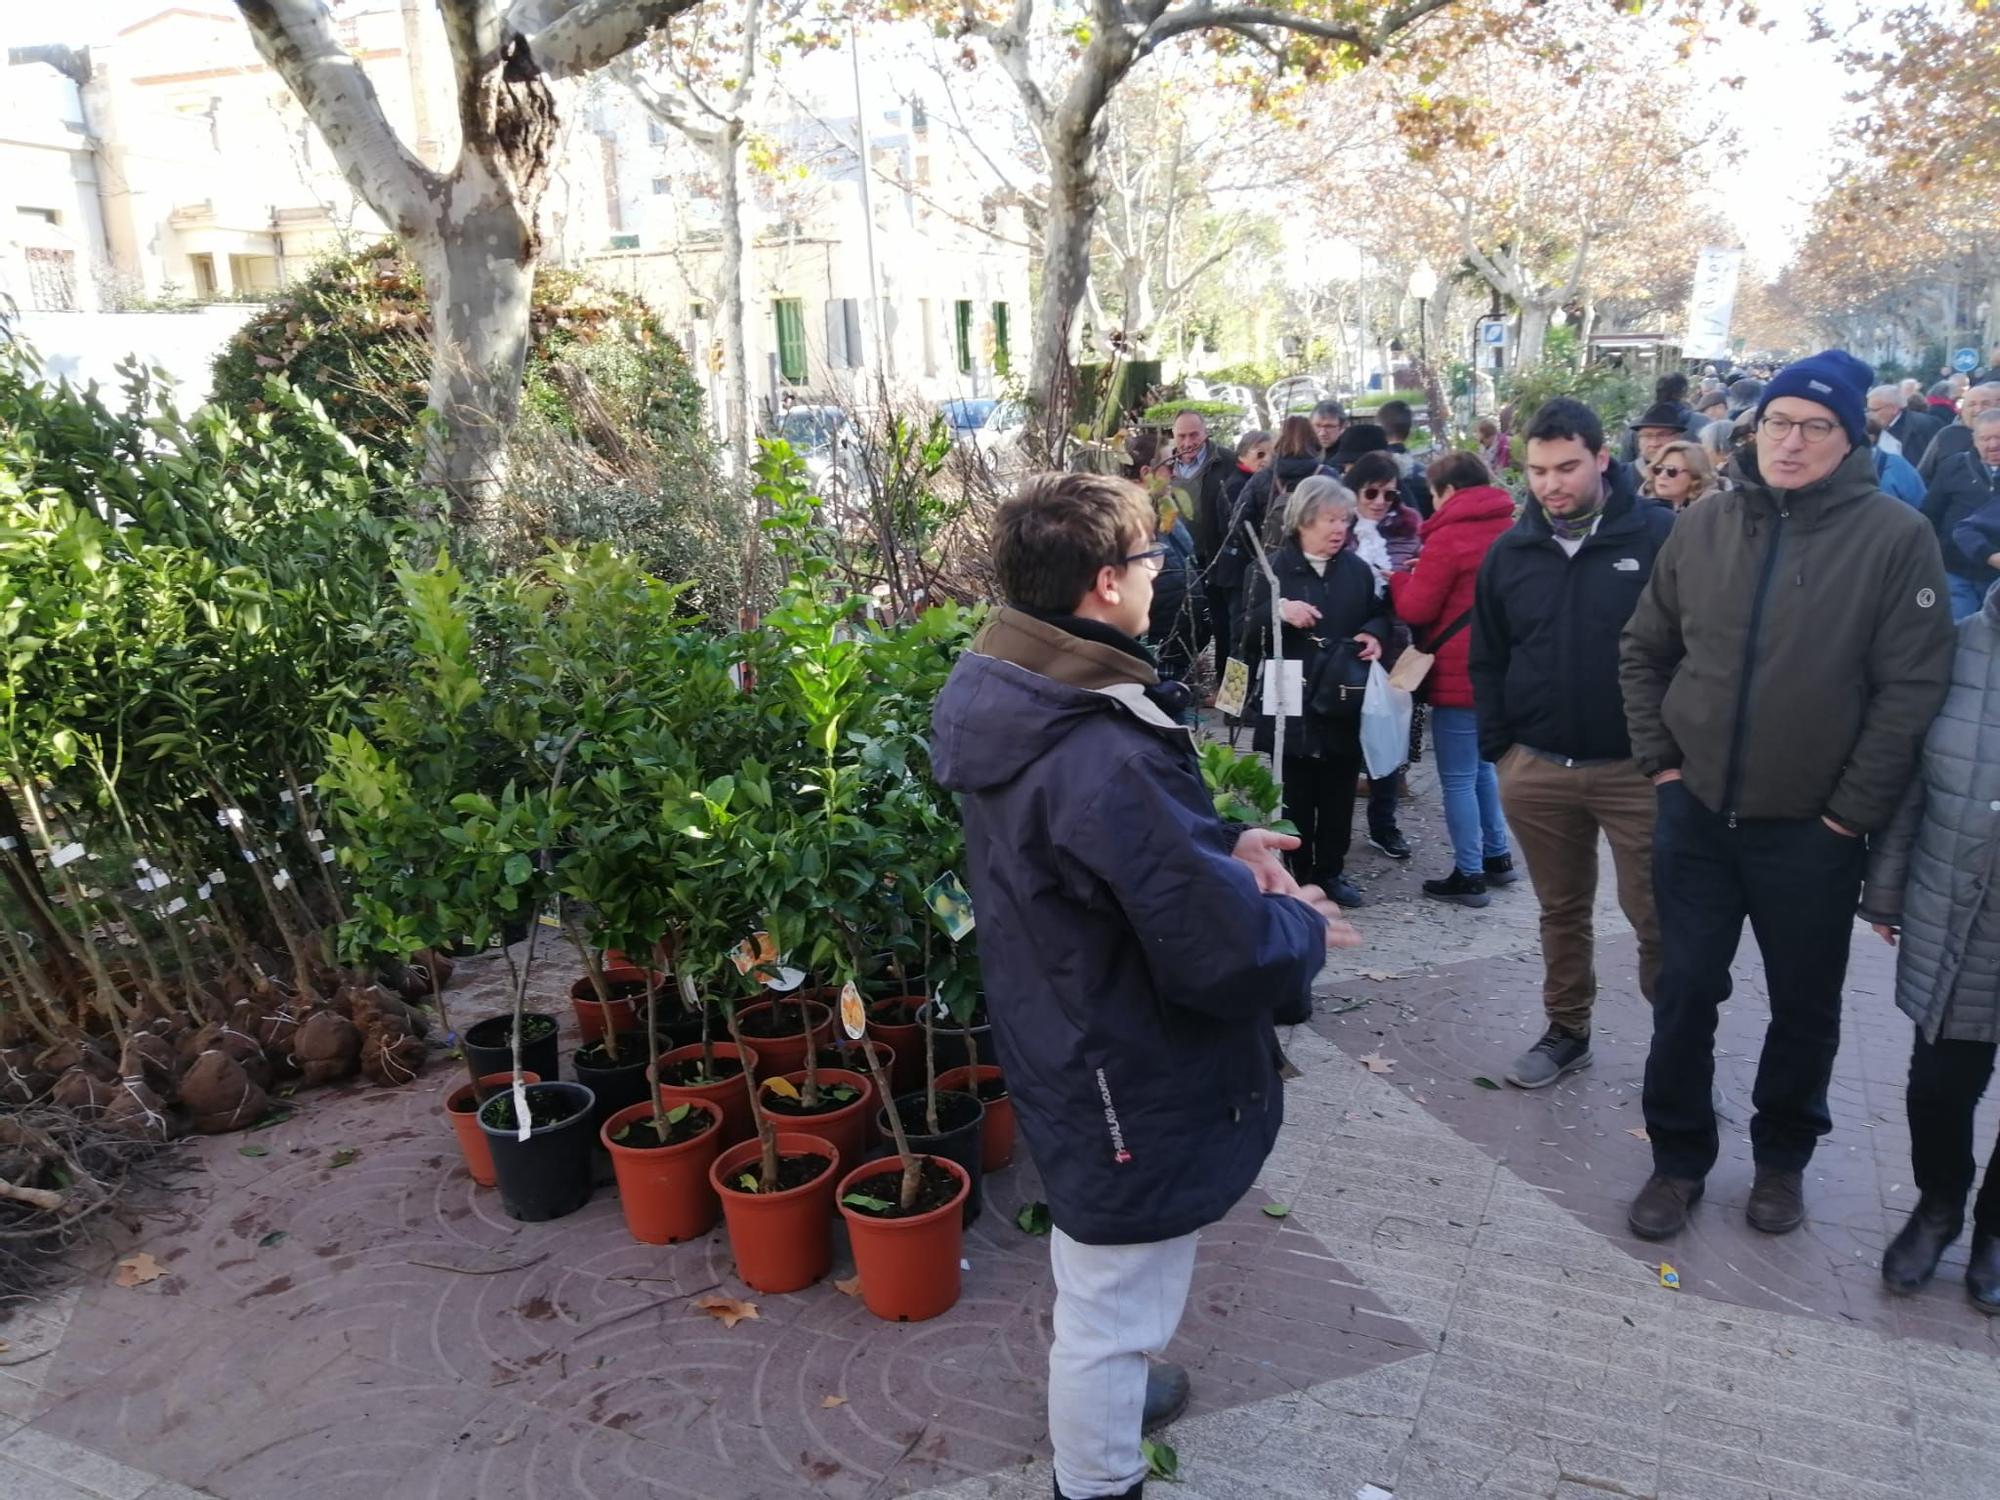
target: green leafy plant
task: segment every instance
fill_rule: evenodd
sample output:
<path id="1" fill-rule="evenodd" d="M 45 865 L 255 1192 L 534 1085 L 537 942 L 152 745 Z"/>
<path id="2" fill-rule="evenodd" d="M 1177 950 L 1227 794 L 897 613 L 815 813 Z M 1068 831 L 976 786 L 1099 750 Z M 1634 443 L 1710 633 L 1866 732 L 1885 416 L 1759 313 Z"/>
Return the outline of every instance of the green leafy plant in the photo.
<path id="1" fill-rule="evenodd" d="M 1229 821 L 1268 828 L 1279 833 L 1296 833 L 1296 827 L 1281 817 L 1283 790 L 1265 762 L 1257 756 L 1241 754 L 1220 743 L 1208 741 L 1200 747 L 1200 767 L 1205 785 L 1211 795 L 1217 815 Z"/>

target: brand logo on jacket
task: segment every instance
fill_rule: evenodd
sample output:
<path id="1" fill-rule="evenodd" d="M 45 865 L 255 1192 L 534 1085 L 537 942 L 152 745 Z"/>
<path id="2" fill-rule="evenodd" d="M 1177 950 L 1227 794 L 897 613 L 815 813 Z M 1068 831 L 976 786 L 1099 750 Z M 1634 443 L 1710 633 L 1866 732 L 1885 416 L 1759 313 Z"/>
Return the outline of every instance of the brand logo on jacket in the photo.
<path id="1" fill-rule="evenodd" d="M 1916 602 L 1919 608 L 1926 609 L 1932 608 L 1938 599 L 1934 590 L 1927 587 L 1920 590 L 1916 596 Z"/>
<path id="2" fill-rule="evenodd" d="M 1635 572 L 1640 570 L 1640 563 L 1638 559 L 1629 557 L 1616 560 L 1613 565 L 1613 570 L 1620 572 Z"/>
<path id="3" fill-rule="evenodd" d="M 1111 1142 L 1114 1148 L 1114 1162 L 1121 1165 L 1129 1163 L 1132 1159 L 1131 1153 L 1127 1150 L 1120 1125 L 1112 1102 L 1104 1070 L 1100 1068 L 1095 1074 L 1101 1097 L 1104 1103 L 1104 1115 L 1110 1134 Z"/>

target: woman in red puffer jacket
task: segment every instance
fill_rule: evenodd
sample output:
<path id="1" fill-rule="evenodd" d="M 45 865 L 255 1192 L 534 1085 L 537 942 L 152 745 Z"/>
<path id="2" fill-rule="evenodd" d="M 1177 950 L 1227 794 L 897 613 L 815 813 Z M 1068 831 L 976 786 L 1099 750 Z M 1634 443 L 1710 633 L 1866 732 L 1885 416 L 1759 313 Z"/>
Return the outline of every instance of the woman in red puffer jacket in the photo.
<path id="1" fill-rule="evenodd" d="M 1490 546 L 1515 523 L 1513 497 L 1494 485 L 1487 464 L 1475 453 L 1453 452 L 1436 459 L 1426 471 L 1435 501 L 1434 513 L 1421 527 L 1422 550 L 1417 563 L 1390 576 L 1391 596 L 1396 616 L 1411 626 L 1418 646 L 1437 656 L 1425 684 L 1447 825 L 1453 847 L 1454 868 L 1447 878 L 1424 882 L 1425 895 L 1470 906 L 1486 906 L 1488 884 L 1507 884 L 1516 878 L 1493 765 L 1480 759 L 1469 665 L 1471 614 L 1479 568 Z"/>

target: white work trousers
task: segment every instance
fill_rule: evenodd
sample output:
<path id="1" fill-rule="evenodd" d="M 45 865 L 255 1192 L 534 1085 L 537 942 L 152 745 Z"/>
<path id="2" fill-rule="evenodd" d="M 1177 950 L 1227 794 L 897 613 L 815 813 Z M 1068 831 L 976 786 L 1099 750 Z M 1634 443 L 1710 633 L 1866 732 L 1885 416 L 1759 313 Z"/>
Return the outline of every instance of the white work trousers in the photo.
<path id="1" fill-rule="evenodd" d="M 1084 1500 L 1121 1495 L 1145 1479 L 1146 1467 L 1140 1443 L 1149 1354 L 1158 1354 L 1171 1341 L 1185 1309 L 1195 1261 L 1197 1233 L 1143 1245 L 1089 1245 L 1074 1240 L 1057 1228 L 1051 1234 L 1051 1262 L 1057 1289 L 1049 1367 L 1049 1420 L 1058 1489 L 1065 1500 Z"/>

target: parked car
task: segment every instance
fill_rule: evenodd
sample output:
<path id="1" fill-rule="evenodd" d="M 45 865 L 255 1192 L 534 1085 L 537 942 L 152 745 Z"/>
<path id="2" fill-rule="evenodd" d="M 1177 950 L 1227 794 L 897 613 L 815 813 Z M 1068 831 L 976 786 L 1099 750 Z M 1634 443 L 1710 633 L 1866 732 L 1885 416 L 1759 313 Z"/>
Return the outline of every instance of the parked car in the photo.
<path id="1" fill-rule="evenodd" d="M 994 398 L 954 398 L 938 404 L 937 410 L 952 430 L 954 441 L 973 442 L 1002 402 Z"/>
<path id="2" fill-rule="evenodd" d="M 824 497 L 828 489 L 858 483 L 864 476 L 865 451 L 862 438 L 848 412 L 834 405 L 793 405 L 782 412 L 773 426 L 773 435 L 786 441 L 804 462 L 809 483 Z"/>

